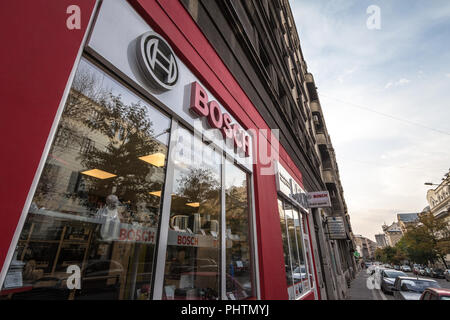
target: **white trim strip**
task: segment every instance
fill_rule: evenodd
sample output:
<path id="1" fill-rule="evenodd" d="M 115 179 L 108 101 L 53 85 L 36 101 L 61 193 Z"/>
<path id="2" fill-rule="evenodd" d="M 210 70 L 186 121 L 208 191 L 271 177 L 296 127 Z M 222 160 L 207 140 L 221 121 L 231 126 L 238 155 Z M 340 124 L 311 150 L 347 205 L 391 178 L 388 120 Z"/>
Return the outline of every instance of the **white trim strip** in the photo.
<path id="1" fill-rule="evenodd" d="M 261 300 L 260 284 L 259 261 L 258 246 L 258 242 L 256 222 L 255 192 L 254 181 L 255 176 L 253 172 L 252 174 L 248 174 L 250 181 L 250 187 L 251 189 L 249 193 L 251 197 L 251 220 L 253 235 L 253 241 L 252 245 L 254 249 L 253 248 L 254 270 L 254 275 L 256 284 L 256 288 L 257 300 Z"/>
<path id="2" fill-rule="evenodd" d="M 227 240 L 226 225 L 226 192 L 225 188 L 226 188 L 225 182 L 226 172 L 225 173 L 226 167 L 226 160 L 224 155 L 222 151 L 222 158 L 221 156 L 222 161 L 221 170 L 221 246 L 220 250 L 221 254 L 221 262 L 220 266 L 221 270 L 221 300 L 228 300 L 226 293 L 226 270 L 227 266 L 226 259 L 226 249 L 227 251 L 226 244 Z"/>
<path id="3" fill-rule="evenodd" d="M 171 203 L 173 186 L 174 170 L 174 155 L 176 151 L 176 147 L 178 136 L 178 122 L 172 118 L 172 124 L 168 158 L 166 172 L 166 177 L 163 197 L 161 217 L 160 216 L 161 221 L 159 231 L 158 249 L 157 253 L 155 274 L 153 288 L 153 300 L 161 300 L 163 292 L 166 257 L 170 217 Z"/>

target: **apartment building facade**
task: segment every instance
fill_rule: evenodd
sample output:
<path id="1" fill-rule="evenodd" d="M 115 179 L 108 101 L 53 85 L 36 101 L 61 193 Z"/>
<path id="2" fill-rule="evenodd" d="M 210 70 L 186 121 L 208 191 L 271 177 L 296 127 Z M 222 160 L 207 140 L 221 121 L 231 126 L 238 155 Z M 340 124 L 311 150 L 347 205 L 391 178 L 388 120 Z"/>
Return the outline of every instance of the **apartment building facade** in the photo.
<path id="1" fill-rule="evenodd" d="M 376 234 L 375 236 L 378 247 L 383 248 L 387 246 L 387 243 L 385 234 Z"/>
<path id="2" fill-rule="evenodd" d="M 442 182 L 433 189 L 428 190 L 426 197 L 427 198 L 428 206 L 422 211 L 424 212 L 433 214 L 436 218 L 441 219 L 449 224 L 450 224 L 450 169 L 449 172 L 444 175 Z M 447 254 L 445 258 L 447 264 L 450 264 L 450 254 Z"/>

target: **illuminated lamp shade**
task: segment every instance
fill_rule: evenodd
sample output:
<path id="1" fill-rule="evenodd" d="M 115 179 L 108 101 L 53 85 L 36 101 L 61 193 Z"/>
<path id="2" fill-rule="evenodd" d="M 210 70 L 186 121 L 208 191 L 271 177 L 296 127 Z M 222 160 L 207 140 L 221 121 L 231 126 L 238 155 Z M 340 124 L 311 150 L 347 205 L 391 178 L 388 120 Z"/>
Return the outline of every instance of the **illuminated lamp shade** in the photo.
<path id="1" fill-rule="evenodd" d="M 192 203 L 186 203 L 186 205 L 192 207 L 197 208 L 201 205 L 200 204 L 199 202 L 196 202 Z"/>
<path id="2" fill-rule="evenodd" d="M 165 155 L 161 153 L 155 153 L 155 154 L 139 157 L 139 159 L 152 165 L 158 167 L 163 167 L 165 164 Z"/>
<path id="3" fill-rule="evenodd" d="M 149 192 L 149 194 L 154 196 L 161 197 L 162 191 L 156 191 L 152 192 Z"/>
<path id="4" fill-rule="evenodd" d="M 111 178 L 116 177 L 116 175 L 97 169 L 91 169 L 93 170 L 88 170 L 80 173 L 90 176 L 103 180 Z"/>

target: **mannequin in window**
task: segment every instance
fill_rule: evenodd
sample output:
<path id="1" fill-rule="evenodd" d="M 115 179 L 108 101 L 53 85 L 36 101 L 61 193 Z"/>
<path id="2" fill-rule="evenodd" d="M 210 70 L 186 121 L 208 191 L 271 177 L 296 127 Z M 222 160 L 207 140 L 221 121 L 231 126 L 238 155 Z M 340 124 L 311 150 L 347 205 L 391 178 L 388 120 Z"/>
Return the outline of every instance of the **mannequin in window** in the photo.
<path id="1" fill-rule="evenodd" d="M 102 226 L 100 232 L 102 239 L 106 241 L 110 241 L 117 240 L 119 237 L 120 225 L 122 217 L 118 209 L 120 204 L 118 197 L 115 195 L 109 195 L 106 199 L 106 205 L 97 211 L 97 215 L 102 221 Z"/>

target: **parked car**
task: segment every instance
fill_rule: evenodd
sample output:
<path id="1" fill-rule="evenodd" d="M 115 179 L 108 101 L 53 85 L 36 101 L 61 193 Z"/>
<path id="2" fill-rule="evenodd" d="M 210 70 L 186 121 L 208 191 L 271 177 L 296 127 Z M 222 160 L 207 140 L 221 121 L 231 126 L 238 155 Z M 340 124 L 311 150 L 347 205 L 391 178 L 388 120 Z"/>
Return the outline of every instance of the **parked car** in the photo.
<path id="1" fill-rule="evenodd" d="M 446 281 L 450 281 L 450 269 L 447 269 L 445 272 L 445 277 Z"/>
<path id="2" fill-rule="evenodd" d="M 400 271 L 400 266 L 398 265 L 394 265 L 394 269 Z"/>
<path id="3" fill-rule="evenodd" d="M 432 269 L 431 274 L 432 277 L 435 278 L 439 278 L 443 279 L 445 278 L 445 274 L 443 269 L 436 268 L 438 269 Z"/>
<path id="4" fill-rule="evenodd" d="M 420 267 L 418 271 L 418 275 L 425 276 L 426 274 L 425 268 Z"/>
<path id="5" fill-rule="evenodd" d="M 301 266 L 296 267 L 293 272 L 293 277 L 295 282 L 305 280 L 303 279 L 307 279 L 307 273 L 305 265 L 301 265 Z"/>
<path id="6" fill-rule="evenodd" d="M 407 272 L 411 272 L 411 270 L 410 266 L 406 265 L 402 265 L 400 269 L 402 270 L 400 271 Z"/>
<path id="7" fill-rule="evenodd" d="M 392 289 L 394 296 L 395 300 L 419 300 L 422 294 L 426 289 L 431 288 L 441 288 L 438 283 L 434 280 L 421 278 L 407 277 L 398 277 L 396 280 Z"/>
<path id="8" fill-rule="evenodd" d="M 440 288 L 442 289 L 432 288 L 427 288 L 422 294 L 420 298 L 420 300 L 450 300 L 450 289 L 446 289 Z"/>
<path id="9" fill-rule="evenodd" d="M 424 269 L 424 275 L 427 276 L 431 277 L 431 273 L 432 269 L 427 267 Z"/>
<path id="10" fill-rule="evenodd" d="M 407 277 L 407 276 L 404 272 L 395 270 L 391 270 L 385 269 L 380 272 L 380 285 L 382 292 L 387 293 L 392 293 L 392 289 L 394 285 L 396 278 L 401 277 Z"/>

